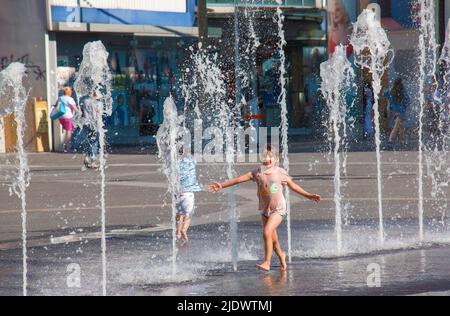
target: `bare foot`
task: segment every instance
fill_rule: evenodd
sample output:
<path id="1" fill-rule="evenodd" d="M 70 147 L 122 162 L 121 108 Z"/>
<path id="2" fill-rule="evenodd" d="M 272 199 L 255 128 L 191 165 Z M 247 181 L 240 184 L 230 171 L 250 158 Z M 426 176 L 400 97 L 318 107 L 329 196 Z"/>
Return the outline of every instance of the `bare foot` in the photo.
<path id="1" fill-rule="evenodd" d="M 279 258 L 281 267 L 281 271 L 286 271 L 287 269 L 286 258 L 286 254 L 283 252 Z"/>
<path id="2" fill-rule="evenodd" d="M 182 231 L 181 233 L 183 237 L 184 240 L 187 241 L 188 241 L 187 231 Z"/>
<path id="3" fill-rule="evenodd" d="M 176 237 L 178 241 L 181 239 L 181 232 L 177 232 L 177 236 Z"/>
<path id="4" fill-rule="evenodd" d="M 262 270 L 268 272 L 270 271 L 270 263 L 265 262 L 261 264 L 256 265 L 258 266 L 256 267 L 260 270 Z"/>

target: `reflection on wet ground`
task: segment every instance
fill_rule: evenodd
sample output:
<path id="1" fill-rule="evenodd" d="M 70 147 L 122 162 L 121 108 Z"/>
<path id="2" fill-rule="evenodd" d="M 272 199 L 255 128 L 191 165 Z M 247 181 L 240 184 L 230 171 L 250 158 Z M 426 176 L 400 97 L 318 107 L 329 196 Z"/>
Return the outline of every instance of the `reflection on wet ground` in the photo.
<path id="1" fill-rule="evenodd" d="M 176 275 L 171 274 L 171 232 L 159 232 L 143 236 L 109 237 L 107 243 L 108 295 L 257 295 L 269 296 L 290 295 L 409 295 L 431 293 L 446 294 L 450 289 L 450 236 L 429 230 L 426 236 L 427 243 L 421 244 L 417 242 L 417 228 L 411 220 L 387 222 L 387 241 L 382 247 L 377 243 L 376 223 L 363 222 L 344 228 L 344 254 L 337 257 L 333 225 L 328 222 L 293 222 L 293 261 L 285 273 L 280 271 L 278 262 L 274 256 L 272 272 L 264 273 L 257 270 L 256 265 L 263 254 L 260 223 L 241 223 L 239 227 L 240 244 L 238 272 L 232 272 L 230 246 L 228 242 L 228 225 L 215 224 L 193 227 L 190 233 L 191 240 L 188 244 L 180 245 Z M 31 248 L 29 252 L 29 295 L 101 295 L 101 255 L 99 240 L 85 241 Z M 0 295 L 20 295 L 22 283 L 21 274 L 21 249 L 0 251 Z M 282 226 L 279 232 L 281 241 L 286 240 L 286 230 Z"/>

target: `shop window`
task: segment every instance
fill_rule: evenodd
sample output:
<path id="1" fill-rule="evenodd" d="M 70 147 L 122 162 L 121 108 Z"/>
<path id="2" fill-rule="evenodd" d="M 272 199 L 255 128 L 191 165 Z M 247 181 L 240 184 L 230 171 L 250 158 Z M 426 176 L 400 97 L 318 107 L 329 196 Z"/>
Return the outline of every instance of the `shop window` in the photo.
<path id="1" fill-rule="evenodd" d="M 163 105 L 166 98 L 172 95 L 181 111 L 183 104 L 180 81 L 184 68 L 186 48 L 193 43 L 193 39 L 177 38 L 139 38 L 124 36 L 105 36 L 104 38 L 100 38 L 108 50 L 110 67 L 113 77 L 113 114 L 105 120 L 109 141 L 112 145 L 135 144 L 154 142 L 153 137 L 163 120 Z M 58 50 L 58 79 L 60 87 L 73 84 L 73 76 L 79 65 L 83 45 L 92 39 L 83 39 L 80 44 L 74 44 L 75 40 L 68 36 L 60 38 Z"/>

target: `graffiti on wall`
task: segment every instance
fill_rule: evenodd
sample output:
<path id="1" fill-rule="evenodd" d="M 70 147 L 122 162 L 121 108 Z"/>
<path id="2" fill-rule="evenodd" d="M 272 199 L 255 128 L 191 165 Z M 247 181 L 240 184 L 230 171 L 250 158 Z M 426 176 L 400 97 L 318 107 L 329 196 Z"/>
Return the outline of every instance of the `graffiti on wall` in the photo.
<path id="1" fill-rule="evenodd" d="M 21 57 L 17 57 L 12 54 L 9 56 L 1 56 L 0 59 L 0 71 L 4 69 L 14 62 L 18 62 L 22 63 L 26 66 L 27 70 L 27 74 L 34 74 L 35 78 L 35 80 L 46 80 L 46 71 L 41 68 L 41 66 L 34 64 L 30 59 L 30 58 L 29 54 L 22 55 Z"/>

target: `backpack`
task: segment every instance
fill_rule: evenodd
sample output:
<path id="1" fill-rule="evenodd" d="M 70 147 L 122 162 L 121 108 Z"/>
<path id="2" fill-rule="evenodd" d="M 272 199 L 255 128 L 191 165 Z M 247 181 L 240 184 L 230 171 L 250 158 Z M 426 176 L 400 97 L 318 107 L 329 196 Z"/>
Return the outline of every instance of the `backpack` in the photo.
<path id="1" fill-rule="evenodd" d="M 66 104 L 60 99 L 58 99 L 58 101 L 56 105 L 53 109 L 50 116 L 52 120 L 57 120 L 66 114 Z"/>

